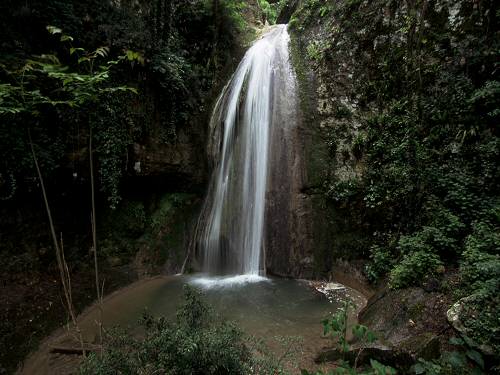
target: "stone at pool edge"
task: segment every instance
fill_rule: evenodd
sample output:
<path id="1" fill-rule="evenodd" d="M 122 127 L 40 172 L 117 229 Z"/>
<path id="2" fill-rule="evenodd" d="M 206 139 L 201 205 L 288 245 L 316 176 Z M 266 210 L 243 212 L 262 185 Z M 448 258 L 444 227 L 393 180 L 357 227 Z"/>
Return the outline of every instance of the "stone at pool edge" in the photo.
<path id="1" fill-rule="evenodd" d="M 441 336 L 449 326 L 446 316 L 446 312 L 450 301 L 441 293 L 433 291 L 429 292 L 421 288 L 416 287 L 399 290 L 389 290 L 386 285 L 381 285 L 377 292 L 370 298 L 366 307 L 359 313 L 359 323 L 365 325 L 377 334 L 379 339 L 376 343 L 377 350 L 371 349 L 374 355 L 383 358 L 393 358 L 387 363 L 403 370 L 409 368 L 418 358 L 431 359 L 439 357 Z"/>

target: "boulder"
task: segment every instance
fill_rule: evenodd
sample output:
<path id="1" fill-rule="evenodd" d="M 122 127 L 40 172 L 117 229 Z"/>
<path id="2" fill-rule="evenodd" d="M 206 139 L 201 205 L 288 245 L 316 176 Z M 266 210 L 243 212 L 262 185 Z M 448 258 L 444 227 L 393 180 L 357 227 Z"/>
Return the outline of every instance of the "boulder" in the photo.
<path id="1" fill-rule="evenodd" d="M 462 336 L 471 337 L 473 332 L 468 328 L 464 322 L 467 318 L 467 315 L 470 314 L 470 310 L 474 311 L 471 307 L 475 299 L 475 295 L 473 295 L 462 298 L 454 304 L 453 304 L 446 314 L 448 321 L 453 328 Z M 492 347 L 488 345 L 484 344 L 480 344 L 477 348 L 486 355 L 496 355 Z"/>

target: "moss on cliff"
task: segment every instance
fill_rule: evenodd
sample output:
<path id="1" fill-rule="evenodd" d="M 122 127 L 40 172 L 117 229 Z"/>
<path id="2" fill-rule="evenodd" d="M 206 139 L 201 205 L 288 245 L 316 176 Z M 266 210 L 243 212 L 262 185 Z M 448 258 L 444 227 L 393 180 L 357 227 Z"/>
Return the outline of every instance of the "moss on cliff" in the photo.
<path id="1" fill-rule="evenodd" d="M 110 263 L 115 265 L 126 264 L 134 260 L 134 264 L 139 276 L 160 272 L 175 273 L 179 272 L 187 252 L 191 232 L 201 204 L 201 198 L 195 194 L 183 193 L 166 193 L 140 200 L 127 200 L 120 205 L 117 210 L 110 211 L 106 216 L 101 233 L 102 253 Z"/>
<path id="2" fill-rule="evenodd" d="M 315 117 L 305 121 L 313 139 L 318 126 L 324 143 L 330 152 L 327 160 L 312 152 L 307 153 L 309 168 L 324 178 L 318 189 L 324 196 L 325 206 L 320 214 L 330 216 L 328 227 L 332 240 L 321 253 L 325 258 L 316 262 L 329 264 L 333 258 L 344 256 L 369 260 L 366 275 L 375 281 L 389 274 L 391 288 L 439 282 L 449 269 L 461 267 L 463 282 L 460 288 L 463 294 L 479 295 L 490 313 L 497 304 L 491 288 L 498 287 L 498 238 L 493 234 L 500 229 L 498 184 L 500 179 L 497 160 L 500 154 L 498 123 L 500 113 L 499 78 L 496 62 L 500 40 L 498 4 L 492 1 L 477 3 L 465 1 L 326 1 L 304 0 L 289 22 L 296 50 L 294 61 L 301 82 L 304 67 L 313 72 L 313 87 L 301 84 L 302 97 L 315 90 L 316 107 L 310 105 L 303 110 L 316 110 Z M 493 327 L 498 325 L 484 313 L 477 325 Z M 490 336 L 483 332 L 474 339 L 493 344 Z M 472 288 L 468 287 L 472 268 L 475 274 Z M 488 235 L 479 228 L 489 228 Z"/>

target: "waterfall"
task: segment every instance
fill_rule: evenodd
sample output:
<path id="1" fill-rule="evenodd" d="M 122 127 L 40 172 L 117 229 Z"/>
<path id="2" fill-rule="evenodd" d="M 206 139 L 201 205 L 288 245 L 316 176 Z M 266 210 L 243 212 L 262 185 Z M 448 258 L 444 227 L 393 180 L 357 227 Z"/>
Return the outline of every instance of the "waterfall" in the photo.
<path id="1" fill-rule="evenodd" d="M 253 44 L 240 63 L 236 71 L 217 100 L 210 122 L 210 135 L 208 149 L 209 157 L 212 163 L 213 172 L 207 195 L 196 233 L 197 258 L 204 271 L 213 274 L 245 274 L 256 275 L 265 273 L 263 255 L 265 244 L 266 192 L 268 188 L 268 176 L 273 152 L 270 139 L 274 132 L 272 127 L 283 126 L 276 118 L 277 102 L 277 96 L 286 96 L 287 92 L 280 90 L 288 86 L 282 83 L 284 77 L 291 77 L 288 49 L 289 36 L 285 25 L 277 25 Z"/>

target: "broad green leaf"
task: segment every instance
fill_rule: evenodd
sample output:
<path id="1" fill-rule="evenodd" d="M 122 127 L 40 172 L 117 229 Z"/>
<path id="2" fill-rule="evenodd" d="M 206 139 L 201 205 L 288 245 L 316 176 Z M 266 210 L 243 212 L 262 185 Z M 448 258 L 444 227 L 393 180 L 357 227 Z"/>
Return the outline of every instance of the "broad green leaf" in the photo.
<path id="1" fill-rule="evenodd" d="M 377 337 L 375 333 L 372 331 L 368 330 L 367 335 L 367 341 L 368 343 L 372 343 L 376 341 L 377 341 Z"/>
<path id="2" fill-rule="evenodd" d="M 126 58 L 130 61 L 134 62 L 135 61 L 139 62 L 142 65 L 144 65 L 144 57 L 138 52 L 130 50 L 126 50 Z"/>
<path id="3" fill-rule="evenodd" d="M 368 329 L 366 326 L 360 325 L 356 325 L 352 327 L 352 332 L 355 337 L 359 339 L 362 339 L 365 334 L 367 333 Z"/>
<path id="4" fill-rule="evenodd" d="M 107 47 L 100 47 L 95 50 L 94 55 L 98 56 L 105 57 L 107 56 L 109 52 L 109 48 Z"/>
<path id="5" fill-rule="evenodd" d="M 70 55 L 74 54 L 74 53 L 79 51 L 81 52 L 85 52 L 85 49 L 83 48 L 77 47 L 79 48 L 71 47 L 70 50 Z"/>
<path id="6" fill-rule="evenodd" d="M 78 60 L 78 64 L 81 64 L 79 63 L 85 62 L 90 60 L 88 57 L 84 56 L 82 58 L 81 56 Z"/>

